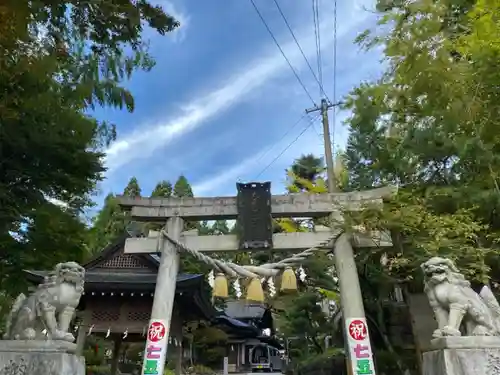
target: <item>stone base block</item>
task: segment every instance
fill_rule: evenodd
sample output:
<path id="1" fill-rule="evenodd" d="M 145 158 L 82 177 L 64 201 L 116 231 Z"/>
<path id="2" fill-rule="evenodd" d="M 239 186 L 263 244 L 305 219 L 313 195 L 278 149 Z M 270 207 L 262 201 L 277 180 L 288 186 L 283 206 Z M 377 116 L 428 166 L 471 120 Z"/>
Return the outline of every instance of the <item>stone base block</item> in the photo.
<path id="1" fill-rule="evenodd" d="M 0 375 L 85 375 L 85 362 L 84 357 L 70 353 L 67 351 L 73 349 L 72 344 L 54 341 L 2 341 L 0 343 Z"/>
<path id="2" fill-rule="evenodd" d="M 439 349 L 430 351 L 423 354 L 423 375 L 500 375 L 500 348 L 479 348 L 471 349 L 455 348 L 453 349 Z"/>
<path id="3" fill-rule="evenodd" d="M 500 337 L 494 336 L 465 336 L 453 337 L 444 337 L 433 339 L 430 346 L 431 350 L 448 349 L 500 349 Z"/>

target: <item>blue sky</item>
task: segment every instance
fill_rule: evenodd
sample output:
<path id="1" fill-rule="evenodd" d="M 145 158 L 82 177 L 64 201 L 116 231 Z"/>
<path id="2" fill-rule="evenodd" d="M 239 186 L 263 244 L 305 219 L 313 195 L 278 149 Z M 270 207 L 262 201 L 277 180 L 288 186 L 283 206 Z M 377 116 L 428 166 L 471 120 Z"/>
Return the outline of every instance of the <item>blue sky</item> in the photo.
<path id="1" fill-rule="evenodd" d="M 108 109 L 100 109 L 94 114 L 99 119 L 112 121 L 118 125 L 118 140 L 107 149 L 106 162 L 108 169 L 105 180 L 100 187 L 102 196 L 110 192 L 120 193 L 132 175 L 138 178 L 144 196 L 148 195 L 158 181 L 165 179 L 174 182 L 181 173 L 190 181 L 196 196 L 235 195 L 235 182 L 272 181 L 274 194 L 284 191 L 285 169 L 303 153 L 323 154 L 321 123 L 314 113 L 300 121 L 305 109 L 313 105 L 273 41 L 249 0 L 170 0 L 158 2 L 182 23 L 178 30 L 164 37 L 148 32 L 151 43 L 151 52 L 157 63 L 152 72 L 136 74 L 127 85 L 135 97 L 136 107 L 134 113 Z M 338 1 L 337 101 L 361 81 L 375 79 L 382 69 L 378 52 L 364 53 L 353 41 L 358 34 L 375 23 L 372 2 L 367 0 Z M 320 101 L 319 87 L 273 2 L 269 0 L 254 1 L 295 69 L 316 103 Z M 312 6 L 311 0 L 278 0 L 313 69 L 317 66 Z M 322 56 L 323 88 L 332 100 L 333 83 L 333 0 L 319 0 Z M 344 146 L 348 132 L 341 122 L 350 114 L 339 112 L 336 117 L 334 136 L 336 148 Z M 303 131 L 313 119 L 314 125 Z M 297 141 L 288 146 L 303 132 Z"/>

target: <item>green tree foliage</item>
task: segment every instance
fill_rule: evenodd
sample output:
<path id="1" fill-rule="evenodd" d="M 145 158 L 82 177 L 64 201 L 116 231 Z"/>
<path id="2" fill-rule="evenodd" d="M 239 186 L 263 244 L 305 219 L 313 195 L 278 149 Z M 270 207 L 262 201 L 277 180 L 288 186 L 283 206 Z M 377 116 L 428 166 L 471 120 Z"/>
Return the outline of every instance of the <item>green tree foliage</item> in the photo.
<path id="1" fill-rule="evenodd" d="M 295 159 L 288 172 L 286 173 L 290 174 L 291 173 L 299 179 L 303 179 L 305 180 L 314 182 L 324 172 L 325 168 L 323 159 L 317 157 L 312 154 L 308 154 L 306 155 L 301 155 L 299 158 Z M 297 181 L 295 181 L 294 187 L 300 190 L 304 190 L 306 188 Z"/>
<path id="2" fill-rule="evenodd" d="M 323 311 L 320 304 L 324 297 L 319 292 L 314 289 L 306 292 L 302 290 L 297 296 L 293 296 L 293 301 L 287 301 L 286 305 L 287 307 L 281 314 L 279 321 L 283 323 L 280 326 L 280 330 L 286 337 L 293 338 L 289 355 L 293 358 L 298 359 L 303 359 L 313 355 L 317 355 L 325 352 L 324 338 L 334 332 L 335 328 L 332 321 Z"/>
<path id="3" fill-rule="evenodd" d="M 0 7 L 0 185 L 0 241 L 1 267 L 10 269 L 1 273 L 0 282 L 8 284 L 20 278 L 19 272 L 42 255 L 43 264 L 54 263 L 63 258 L 80 258 L 81 239 L 86 230 L 78 221 L 81 210 L 88 205 L 96 184 L 103 178 L 102 151 L 115 137 L 114 125 L 98 121 L 86 114 L 97 105 L 133 109 L 133 96 L 119 84 L 137 69 L 149 70 L 153 64 L 142 36 L 144 27 L 150 27 L 163 34 L 174 29 L 179 24 L 159 7 L 151 5 L 148 1 L 124 1 L 107 5 L 100 1 L 8 1 Z M 55 200 L 65 202 L 65 208 L 49 204 Z M 52 259 L 40 250 L 51 246 Z M 61 234 L 65 234 L 69 237 L 63 240 Z"/>
<path id="4" fill-rule="evenodd" d="M 489 1 L 479 1 L 466 13 L 457 14 L 454 20 L 454 38 L 447 38 L 449 29 L 443 27 L 443 19 L 449 16 L 449 4 L 444 1 L 422 1 L 402 6 L 404 11 L 388 11 L 380 21 L 388 26 L 367 34 L 359 41 L 369 48 L 380 45 L 384 48 L 389 70 L 378 82 L 364 84 L 355 89 L 347 100 L 347 105 L 354 113 L 348 122 L 351 128 L 346 154 L 347 168 L 350 175 L 349 188 L 361 189 L 390 183 L 400 186 L 400 192 L 382 213 L 373 209 L 366 210 L 357 220 L 367 227 L 385 227 L 391 229 L 395 246 L 387 255 L 387 267 L 396 279 L 411 279 L 419 275 L 417 265 L 426 258 L 438 254 L 450 257 L 458 262 L 467 276 L 481 282 L 487 281 L 492 259 L 496 259 L 499 224 L 498 214 L 499 194 L 497 172 L 500 168 L 498 126 L 498 116 L 493 115 L 498 109 L 498 73 L 494 67 L 499 52 L 500 28 L 493 15 L 499 13 L 499 5 Z"/>
<path id="5" fill-rule="evenodd" d="M 25 239 L 29 244 L 32 249 L 29 255 L 30 257 L 24 260 L 26 265 L 30 269 L 49 269 L 53 267 L 55 262 L 62 262 L 70 260 L 81 262 L 85 255 L 85 239 L 86 231 L 85 224 L 68 209 L 62 209 L 58 206 L 50 203 L 46 203 L 35 212 L 25 230 L 26 232 Z M 72 253 L 68 254 L 58 252 L 54 252 L 54 249 L 70 249 Z M 50 235 L 50 241 L 47 241 L 47 235 Z"/>
<path id="6" fill-rule="evenodd" d="M 173 197 L 181 198 L 186 197 L 194 197 L 193 192 L 190 184 L 185 176 L 181 174 L 174 185 L 173 192 Z M 196 222 L 185 222 L 185 230 L 198 229 L 199 224 Z"/>
<path id="7" fill-rule="evenodd" d="M 194 197 L 193 192 L 190 184 L 189 183 L 187 179 L 184 175 L 181 175 L 177 180 L 174 186 L 173 192 L 173 196 L 176 197 L 182 198 L 183 197 Z"/>
<path id="8" fill-rule="evenodd" d="M 37 209 L 16 236 L 13 248 L 9 249 L 8 257 L 0 264 L 1 274 L 3 278 L 0 282 L 2 289 L 13 295 L 24 291 L 27 286 L 26 278 L 22 274 L 22 269 L 51 269 L 56 263 L 70 260 L 80 262 L 84 259 L 85 251 L 86 227 L 76 214 L 69 209 L 60 207 L 54 204 L 47 202 Z"/>
<path id="9" fill-rule="evenodd" d="M 124 190 L 123 195 L 126 196 L 133 198 L 140 197 L 141 195 L 141 189 L 139 185 L 138 180 L 134 177 L 132 177 L 129 181 L 127 185 Z"/>
<path id="10" fill-rule="evenodd" d="M 229 228 L 226 220 L 216 220 L 212 226 L 213 234 L 218 235 L 225 235 L 229 234 L 230 230 Z"/>
<path id="11" fill-rule="evenodd" d="M 87 248 L 90 256 L 98 253 L 115 240 L 122 235 L 124 235 L 128 220 L 119 206 L 117 198 L 112 194 L 108 194 L 105 199 L 102 208 L 93 219 L 92 225 L 87 236 Z"/>
<path id="12" fill-rule="evenodd" d="M 351 129 L 344 160 L 349 179 L 345 190 L 366 189 L 391 184 L 399 187 L 399 191 L 383 208 L 369 207 L 357 214 L 348 214 L 347 227 L 368 230 L 390 229 L 394 247 L 359 252 L 357 257 L 358 267 L 364 279 L 363 289 L 367 310 L 376 317 L 382 330 L 386 330 L 379 321 L 387 320 L 377 302 L 384 298 L 380 293 L 388 290 L 396 283 L 417 288 L 422 286 L 420 263 L 435 255 L 445 256 L 455 260 L 468 279 L 481 283 L 499 280 L 498 258 L 499 206 L 498 170 L 500 166 L 498 127 L 498 89 L 499 76 L 495 67 L 499 54 L 500 28 L 496 18 L 500 12 L 499 3 L 491 1 L 435 1 L 395 2 L 381 14 L 381 26 L 364 34 L 359 41 L 367 48 L 383 48 L 388 69 L 378 81 L 360 84 L 346 100 L 346 107 L 353 112 L 347 123 Z"/>
<path id="13" fill-rule="evenodd" d="M 312 361 L 322 363 L 331 361 L 331 357 L 340 355 L 339 349 L 343 347 L 342 327 L 338 324 L 341 320 L 341 312 L 339 308 L 339 298 L 333 263 L 325 254 L 319 254 L 306 263 L 306 271 L 308 275 L 306 289 L 300 294 L 298 298 L 294 297 L 284 304 L 285 313 L 281 320 L 287 335 L 297 337 L 291 345 L 292 353 L 295 357 L 295 363 L 300 369 L 304 366 L 309 367 Z M 364 252 L 356 256 L 363 294 L 369 328 L 372 333 L 372 340 L 374 344 L 376 360 L 382 370 L 396 369 L 401 373 L 407 373 L 415 360 L 414 353 L 407 354 L 404 350 L 400 350 L 393 345 L 389 330 L 391 314 L 381 302 L 387 300 L 394 287 L 394 280 L 385 276 L 385 271 L 377 266 L 382 252 L 376 252 L 380 257 L 371 257 L 369 263 L 363 255 L 371 256 L 372 252 Z M 295 175 L 290 170 L 289 175 L 289 191 L 297 192 L 301 190 L 307 192 L 319 194 L 326 193 L 327 189 L 325 181 L 318 176 L 315 181 L 308 180 Z M 347 188 L 349 181 L 349 174 L 346 168 L 347 159 L 341 152 L 335 159 L 335 176 L 338 188 L 342 189 Z M 307 231 L 311 226 L 306 223 L 294 220 L 284 219 L 277 222 L 286 232 Z M 323 318 L 318 305 L 329 300 L 335 302 L 337 307 L 330 311 L 331 315 L 327 320 L 323 311 Z M 310 319 L 307 325 L 303 312 L 306 303 L 310 309 L 318 311 L 314 319 Z M 323 339 L 329 336 L 330 344 L 338 348 L 325 351 L 325 347 L 317 344 L 323 343 Z M 330 219 L 313 220 L 313 225 L 330 225 Z M 349 220 L 348 227 L 360 221 Z M 321 323 L 328 329 L 321 330 Z M 281 309 L 283 302 L 278 302 Z M 308 332 L 305 336 L 300 332 Z M 309 337 L 316 337 L 315 341 Z M 301 189 L 296 186 L 300 183 Z M 377 260 L 374 265 L 373 259 Z"/>
<path id="14" fill-rule="evenodd" d="M 168 198 L 172 196 L 172 184 L 168 181 L 164 180 L 157 183 L 151 194 L 151 197 L 156 198 Z M 144 233 L 148 233 L 151 230 L 158 231 L 165 225 L 160 223 L 147 223 L 143 224 L 144 228 Z"/>
<path id="15" fill-rule="evenodd" d="M 226 235 L 231 233 L 231 229 L 230 229 L 226 220 L 216 220 L 211 224 L 205 220 L 200 223 L 198 227 L 198 235 Z"/>
<path id="16" fill-rule="evenodd" d="M 121 236 L 125 235 L 127 229 L 130 224 L 130 219 L 126 212 L 122 210 L 115 195 L 110 193 L 106 197 L 102 207 L 93 219 L 92 226 L 87 237 L 87 246 L 89 255 L 93 256 L 115 241 Z M 123 195 L 134 198 L 140 197 L 141 189 L 136 178 L 132 177 L 123 191 Z"/>
<path id="17" fill-rule="evenodd" d="M 169 181 L 165 180 L 158 182 L 151 194 L 151 197 L 166 198 L 168 198 L 172 196 L 172 192 L 173 190 L 172 185 Z"/>
<path id="18" fill-rule="evenodd" d="M 228 337 L 225 332 L 215 327 L 206 326 L 202 324 L 198 328 L 193 331 L 193 337 L 194 349 L 201 355 L 198 359 L 199 364 L 214 368 L 219 368 L 221 362 L 226 354 L 226 348 Z"/>
<path id="19" fill-rule="evenodd" d="M 212 226 L 208 223 L 209 222 L 205 220 L 201 222 L 198 228 L 198 235 L 209 235 L 213 233 L 212 230 Z"/>
<path id="20" fill-rule="evenodd" d="M 341 336 L 337 334 L 334 322 L 331 316 L 322 309 L 322 302 L 332 298 L 337 299 L 337 287 L 332 272 L 333 261 L 324 253 L 312 257 L 303 263 L 307 277 L 305 282 L 299 282 L 300 288 L 298 295 L 280 296 L 273 302 L 273 306 L 281 312 L 278 318 L 278 328 L 287 338 L 293 338 L 290 343 L 290 355 L 297 362 L 325 353 L 326 348 L 324 343 L 327 336 L 332 336 L 334 340 L 329 342 L 338 344 Z M 323 193 L 327 191 L 323 179 L 320 175 L 323 168 L 323 161 L 311 154 L 297 159 L 288 171 L 289 185 L 287 189 L 291 192 L 300 192 Z M 289 219 L 280 219 L 275 221 L 275 225 L 283 232 L 305 232 L 310 231 L 312 227 L 308 221 Z M 268 259 L 261 259 L 265 261 L 270 261 L 268 254 L 258 255 L 258 260 L 266 255 Z"/>
<path id="21" fill-rule="evenodd" d="M 6 1 L 0 12 L 0 46 L 2 57 L 0 61 L 0 77 L 3 85 L 0 100 L 2 162 L 0 166 L 3 177 L 0 187 L 0 231 L 16 230 L 20 220 L 45 201 L 47 196 L 59 199 L 77 207 L 87 202 L 87 194 L 92 191 L 102 172 L 100 147 L 114 138 L 114 128 L 85 115 L 83 111 L 97 104 L 133 108 L 133 98 L 129 92 L 119 87 L 119 83 L 136 69 L 148 69 L 153 65 L 141 36 L 145 23 L 162 34 L 176 27 L 177 23 L 160 8 L 143 1 L 138 3 L 127 1 L 111 6 L 104 6 L 98 1 L 40 1 L 31 2 Z"/>

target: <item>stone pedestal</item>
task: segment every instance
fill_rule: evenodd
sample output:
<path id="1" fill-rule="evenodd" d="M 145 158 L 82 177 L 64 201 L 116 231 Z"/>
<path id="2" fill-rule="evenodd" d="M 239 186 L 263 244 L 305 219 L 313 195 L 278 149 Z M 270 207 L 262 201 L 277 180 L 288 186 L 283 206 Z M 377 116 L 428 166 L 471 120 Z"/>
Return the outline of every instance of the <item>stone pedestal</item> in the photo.
<path id="1" fill-rule="evenodd" d="M 30 341 L 14 340 L 0 340 L 0 375 L 85 375 L 85 362 L 84 358 L 75 354 L 76 344 L 60 341 L 42 341 L 34 340 Z"/>
<path id="2" fill-rule="evenodd" d="M 435 339 L 431 341 L 431 350 L 423 354 L 423 375 L 500 375 L 500 337 L 447 337 L 445 338 Z"/>

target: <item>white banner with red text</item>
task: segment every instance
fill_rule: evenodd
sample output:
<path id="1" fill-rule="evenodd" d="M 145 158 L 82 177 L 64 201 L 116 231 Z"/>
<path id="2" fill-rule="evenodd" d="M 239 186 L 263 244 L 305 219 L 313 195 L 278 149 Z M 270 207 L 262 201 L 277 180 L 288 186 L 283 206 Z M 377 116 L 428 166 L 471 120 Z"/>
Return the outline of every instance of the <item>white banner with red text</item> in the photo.
<path id="1" fill-rule="evenodd" d="M 151 320 L 147 334 L 147 339 L 143 362 L 142 375 L 163 375 L 168 347 L 168 337 L 167 333 L 168 325 L 165 320 Z"/>
<path id="2" fill-rule="evenodd" d="M 371 346 L 366 318 L 350 318 L 345 321 L 350 362 L 352 367 L 352 375 L 376 375 L 373 359 L 373 354 Z"/>

